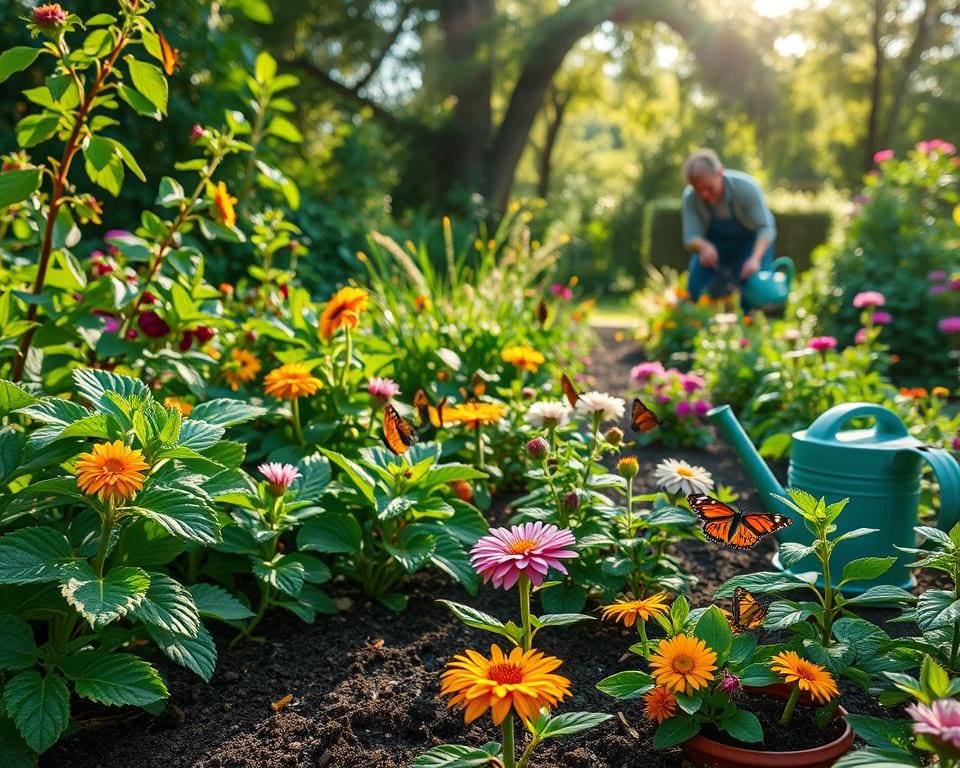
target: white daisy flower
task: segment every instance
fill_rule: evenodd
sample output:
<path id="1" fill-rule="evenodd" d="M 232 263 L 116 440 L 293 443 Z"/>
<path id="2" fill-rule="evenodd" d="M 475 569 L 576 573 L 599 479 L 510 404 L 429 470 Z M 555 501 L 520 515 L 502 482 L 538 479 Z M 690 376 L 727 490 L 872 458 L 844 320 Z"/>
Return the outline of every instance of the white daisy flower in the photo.
<path id="1" fill-rule="evenodd" d="M 552 428 L 561 427 L 568 423 L 570 414 L 570 407 L 562 401 L 544 401 L 532 404 L 526 413 L 525 421 L 533 426 L 541 428 Z"/>
<path id="2" fill-rule="evenodd" d="M 714 485 L 711 473 L 699 466 L 693 466 L 682 460 L 672 459 L 666 459 L 656 466 L 655 475 L 655 482 L 672 495 L 682 491 L 685 496 L 692 493 L 706 494 L 713 489 Z"/>
<path id="3" fill-rule="evenodd" d="M 625 410 L 625 403 L 624 399 L 595 391 L 591 391 L 581 395 L 577 401 L 575 409 L 578 414 L 591 417 L 597 414 L 601 414 L 601 421 L 616 421 L 623 417 Z"/>

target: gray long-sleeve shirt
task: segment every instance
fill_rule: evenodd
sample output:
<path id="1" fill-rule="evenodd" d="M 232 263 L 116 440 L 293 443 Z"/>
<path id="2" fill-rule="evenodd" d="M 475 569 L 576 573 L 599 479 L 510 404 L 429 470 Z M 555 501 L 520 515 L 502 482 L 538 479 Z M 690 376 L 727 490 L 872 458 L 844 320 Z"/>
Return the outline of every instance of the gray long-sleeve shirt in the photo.
<path id="1" fill-rule="evenodd" d="M 745 228 L 756 231 L 758 237 L 765 236 L 775 240 L 776 232 L 774 218 L 766 203 L 759 183 L 751 176 L 743 172 L 725 169 L 723 173 L 724 177 L 724 198 L 714 206 L 710 206 L 699 199 L 690 185 L 684 189 L 682 197 L 682 222 L 684 247 L 692 251 L 691 241 L 697 238 L 706 238 L 707 229 L 712 216 L 729 217 L 730 211 Z"/>

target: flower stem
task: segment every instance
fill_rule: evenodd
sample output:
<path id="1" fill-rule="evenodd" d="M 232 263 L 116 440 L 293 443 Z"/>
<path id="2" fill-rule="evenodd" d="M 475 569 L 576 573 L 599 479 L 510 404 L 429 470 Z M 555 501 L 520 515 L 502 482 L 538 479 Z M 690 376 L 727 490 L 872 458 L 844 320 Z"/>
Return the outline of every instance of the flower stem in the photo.
<path id="1" fill-rule="evenodd" d="M 475 465 L 476 469 L 481 470 L 484 468 L 484 459 L 481 424 L 477 420 L 475 428 L 476 435 L 475 458 Z"/>
<path id="2" fill-rule="evenodd" d="M 514 718 L 512 709 L 502 723 L 503 748 L 504 768 L 516 768 L 515 757 L 514 730 Z"/>
<path id="3" fill-rule="evenodd" d="M 110 543 L 114 522 L 114 501 L 112 497 L 109 502 L 108 512 L 102 517 L 102 526 L 100 540 L 98 550 L 94 562 L 94 570 L 100 578 L 103 576 L 103 570 Z"/>
<path id="4" fill-rule="evenodd" d="M 534 749 L 539 742 L 536 734 L 533 734 L 531 739 L 527 746 L 523 752 L 520 759 L 517 764 L 517 768 L 526 768 L 527 763 Z"/>
<path id="5" fill-rule="evenodd" d="M 346 388 L 347 378 L 352 362 L 352 340 L 351 329 L 349 324 L 345 326 L 346 342 L 346 349 L 345 362 L 341 377 L 340 386 L 346 394 Z"/>
<path id="6" fill-rule="evenodd" d="M 300 421 L 299 398 L 294 398 L 292 402 L 292 421 L 294 436 L 298 445 L 304 445 Z"/>
<path id="7" fill-rule="evenodd" d="M 799 686 L 794 686 L 792 690 L 780 721 L 783 724 L 788 723 L 793 713 L 796 704 L 799 698 L 800 691 Z"/>
<path id="8" fill-rule="evenodd" d="M 532 644 L 530 601 L 531 587 L 529 579 L 526 575 L 520 575 L 518 583 L 520 602 L 521 620 L 523 631 L 523 647 L 524 651 L 531 650 Z"/>
<path id="9" fill-rule="evenodd" d="M 645 627 L 645 622 L 638 619 L 637 624 L 637 629 L 641 639 L 642 649 L 642 655 L 645 659 L 648 658 L 648 646 L 649 642 Z"/>

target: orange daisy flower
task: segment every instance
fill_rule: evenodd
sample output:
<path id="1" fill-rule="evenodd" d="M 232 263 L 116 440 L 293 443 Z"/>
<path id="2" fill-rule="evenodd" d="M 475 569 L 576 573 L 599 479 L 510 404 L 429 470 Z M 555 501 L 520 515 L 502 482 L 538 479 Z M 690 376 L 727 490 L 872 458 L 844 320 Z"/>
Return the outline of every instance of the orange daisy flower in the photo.
<path id="1" fill-rule="evenodd" d="M 233 226 L 236 221 L 236 213 L 233 206 L 238 202 L 237 198 L 231 196 L 228 191 L 225 183 L 221 181 L 214 187 L 213 200 L 216 211 L 218 220 L 226 226 Z"/>
<path id="2" fill-rule="evenodd" d="M 838 688 L 832 675 L 824 667 L 806 660 L 793 651 L 785 651 L 772 657 L 770 666 L 771 670 L 782 676 L 787 684 L 796 683 L 802 692 L 808 692 L 815 700 L 819 700 L 825 703 L 838 695 Z"/>
<path id="3" fill-rule="evenodd" d="M 527 345 L 520 345 L 506 348 L 501 352 L 501 359 L 505 362 L 513 365 L 520 369 L 535 373 L 545 361 L 544 355 L 538 351 Z"/>
<path id="4" fill-rule="evenodd" d="M 120 439 L 112 443 L 103 443 L 95 445 L 91 453 L 84 453 L 79 456 L 75 468 L 77 484 L 81 491 L 89 495 L 97 495 L 101 500 L 114 499 L 132 499 L 143 486 L 144 478 L 143 470 L 149 469 L 150 465 L 143 461 L 141 449 L 133 450 Z"/>
<path id="5" fill-rule="evenodd" d="M 519 647 L 514 648 L 506 656 L 495 643 L 490 649 L 491 655 L 489 659 L 474 650 L 466 650 L 464 655 L 456 655 L 441 676 L 441 695 L 452 695 L 447 708 L 457 706 L 465 711 L 465 722 L 470 724 L 490 708 L 494 724 L 500 725 L 512 709 L 526 722 L 538 717 L 540 708 L 554 706 L 570 693 L 570 680 L 552 672 L 562 664 L 561 660 L 533 649 L 526 651 Z"/>
<path id="6" fill-rule="evenodd" d="M 309 368 L 301 363 L 288 363 L 266 375 L 264 379 L 264 393 L 283 400 L 294 400 L 305 395 L 309 396 L 315 394 L 321 385 L 321 381 L 312 375 Z"/>
<path id="7" fill-rule="evenodd" d="M 501 404 L 469 402 L 462 405 L 448 407 L 443 410 L 444 421 L 454 423 L 462 423 L 470 427 L 475 427 L 479 424 L 488 424 L 495 423 L 505 416 L 507 409 L 505 405 Z"/>
<path id="8" fill-rule="evenodd" d="M 706 646 L 703 640 L 683 635 L 678 635 L 673 638 L 661 640 L 656 652 L 650 659 L 652 674 L 657 684 L 667 687 L 672 691 L 690 694 L 698 689 L 706 687 L 713 678 L 713 673 L 716 669 L 717 654 Z"/>
<path id="9" fill-rule="evenodd" d="M 346 327 L 355 328 L 359 320 L 359 313 L 368 307 L 369 295 L 365 290 L 356 287 L 346 286 L 335 293 L 325 307 L 320 319 L 320 334 L 325 339 L 329 339 L 341 328 Z"/>
<path id="10" fill-rule="evenodd" d="M 188 417 L 192 411 L 194 406 L 190 403 L 185 401 L 178 397 L 169 396 L 164 399 L 164 405 L 169 408 L 175 408 L 180 411 L 183 416 Z"/>
<path id="11" fill-rule="evenodd" d="M 643 696 L 645 713 L 651 719 L 661 723 L 675 714 L 677 707 L 677 701 L 674 693 L 667 688 L 662 686 L 657 686 Z"/>
<path id="12" fill-rule="evenodd" d="M 612 604 L 603 607 L 602 619 L 611 619 L 622 622 L 627 627 L 633 626 L 638 618 L 643 622 L 658 615 L 665 615 L 669 609 L 666 601 L 668 597 L 668 593 L 660 593 L 643 599 L 633 600 L 617 600 Z"/>
<path id="13" fill-rule="evenodd" d="M 224 365 L 223 375 L 233 391 L 237 391 L 241 383 L 253 381 L 262 367 L 260 360 L 248 350 L 235 348 L 230 352 L 232 360 Z"/>

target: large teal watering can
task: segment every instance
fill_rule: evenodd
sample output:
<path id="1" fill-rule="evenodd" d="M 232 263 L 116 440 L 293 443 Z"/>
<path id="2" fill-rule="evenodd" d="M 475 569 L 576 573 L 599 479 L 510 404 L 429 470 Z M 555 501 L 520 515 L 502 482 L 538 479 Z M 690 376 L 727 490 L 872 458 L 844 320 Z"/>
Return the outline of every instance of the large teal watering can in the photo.
<path id="1" fill-rule="evenodd" d="M 786 304 L 789 294 L 794 272 L 794 265 L 790 257 L 779 257 L 773 261 L 769 270 L 759 270 L 747 279 L 742 289 L 743 294 L 753 307 L 764 309 L 777 309 Z"/>
<path id="2" fill-rule="evenodd" d="M 893 547 L 914 547 L 922 465 L 925 460 L 933 469 L 940 486 L 941 504 L 938 526 L 947 531 L 960 520 L 960 466 L 948 451 L 929 448 L 911 436 L 897 415 L 880 405 L 850 402 L 827 410 L 805 430 L 794 432 L 787 485 L 804 490 L 831 503 L 846 497 L 850 501 L 837 521 L 838 534 L 858 528 L 877 528 L 879 532 L 839 543 L 835 549 L 831 569 L 840 570 L 846 562 L 865 556 L 899 556 L 899 562 L 875 582 L 850 584 L 850 593 L 862 592 L 878 583 L 910 589 L 915 583 L 906 564 L 911 560 Z M 707 418 L 721 429 L 738 454 L 761 497 L 765 510 L 791 516 L 795 523 L 780 533 L 781 540 L 810 544 L 809 535 L 801 519 L 773 496 L 786 494 L 727 405 L 708 411 Z M 875 426 L 865 429 L 843 430 L 853 419 L 875 418 Z M 814 570 L 814 563 L 805 559 L 793 568 L 798 572 Z"/>

